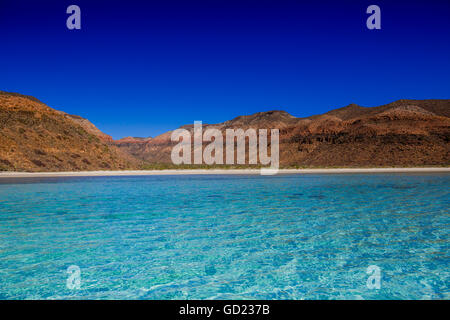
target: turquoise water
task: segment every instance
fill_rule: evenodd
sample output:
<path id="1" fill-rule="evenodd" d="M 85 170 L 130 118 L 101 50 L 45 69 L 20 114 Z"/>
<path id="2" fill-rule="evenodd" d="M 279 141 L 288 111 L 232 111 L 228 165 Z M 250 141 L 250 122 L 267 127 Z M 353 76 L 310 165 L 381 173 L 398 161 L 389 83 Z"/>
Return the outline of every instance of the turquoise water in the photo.
<path id="1" fill-rule="evenodd" d="M 450 299 L 449 242 L 450 175 L 355 174 L 349 175 L 223 176 L 172 176 L 61 178 L 0 180 L 0 299 L 299 299 Z M 369 275 L 365 272 L 370 264 L 380 267 L 380 289 L 369 289 L 366 284 Z M 80 289 L 69 289 L 67 268 L 72 265 L 78 266 L 81 272 Z"/>

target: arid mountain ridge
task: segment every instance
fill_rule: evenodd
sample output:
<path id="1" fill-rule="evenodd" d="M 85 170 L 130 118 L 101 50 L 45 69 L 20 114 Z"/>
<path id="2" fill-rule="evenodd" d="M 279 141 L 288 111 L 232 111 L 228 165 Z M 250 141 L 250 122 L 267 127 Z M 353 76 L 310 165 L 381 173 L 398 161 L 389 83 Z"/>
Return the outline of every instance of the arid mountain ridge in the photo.
<path id="1" fill-rule="evenodd" d="M 369 108 L 358 106 L 354 104 L 319 115 L 303 118 L 297 118 L 283 111 L 272 111 L 243 116 L 218 124 L 204 125 L 204 131 L 208 128 L 217 128 L 223 132 L 229 128 L 280 129 L 280 156 L 281 166 L 339 166 L 343 167 L 366 166 L 412 166 L 435 165 L 449 166 L 450 162 L 450 100 L 400 100 L 390 104 Z M 170 163 L 170 154 L 174 143 L 170 141 L 171 131 L 154 138 L 138 139 L 129 138 L 114 142 L 119 147 L 138 158 L 153 163 Z M 187 125 L 182 127 L 193 131 L 193 125 Z"/>
<path id="2" fill-rule="evenodd" d="M 0 171 L 70 171 L 93 170 L 110 170 L 133 169 L 142 165 L 140 161 L 111 144 L 107 137 L 87 120 L 80 117 L 71 116 L 59 111 L 54 110 L 35 98 L 13 93 L 0 92 Z"/>
<path id="3" fill-rule="evenodd" d="M 318 115 L 302 118 L 295 117 L 284 111 L 277 110 L 241 116 L 218 124 L 204 124 L 202 128 L 217 128 L 223 132 L 229 128 L 280 129 L 280 161 L 282 166 L 299 167 L 418 166 L 450 166 L 450 99 L 444 100 L 399 100 L 383 106 L 366 108 L 353 104 Z M 87 119 L 52 109 L 33 97 L 0 91 L 0 170 L 17 171 L 59 171 L 140 169 L 149 164 L 171 164 L 170 156 L 172 148 L 176 143 L 170 140 L 171 131 L 153 138 L 139 138 L 129 137 L 117 140 L 102 132 Z M 193 130 L 193 124 L 182 126 L 189 130 Z"/>

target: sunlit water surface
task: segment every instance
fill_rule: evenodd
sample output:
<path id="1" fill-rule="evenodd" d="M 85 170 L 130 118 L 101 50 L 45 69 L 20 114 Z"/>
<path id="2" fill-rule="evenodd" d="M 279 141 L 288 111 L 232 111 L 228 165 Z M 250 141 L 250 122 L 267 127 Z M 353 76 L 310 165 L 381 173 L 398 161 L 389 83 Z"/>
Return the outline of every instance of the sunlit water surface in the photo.
<path id="1" fill-rule="evenodd" d="M 171 176 L 60 178 L 0 180 L 0 299 L 307 299 L 450 299 L 449 242 L 450 175 L 357 174 L 350 175 L 220 176 Z M 381 273 L 381 289 L 368 289 L 366 268 L 371 265 L 379 266 Z M 74 289 L 67 270 L 73 264 L 81 269 L 80 289 Z"/>

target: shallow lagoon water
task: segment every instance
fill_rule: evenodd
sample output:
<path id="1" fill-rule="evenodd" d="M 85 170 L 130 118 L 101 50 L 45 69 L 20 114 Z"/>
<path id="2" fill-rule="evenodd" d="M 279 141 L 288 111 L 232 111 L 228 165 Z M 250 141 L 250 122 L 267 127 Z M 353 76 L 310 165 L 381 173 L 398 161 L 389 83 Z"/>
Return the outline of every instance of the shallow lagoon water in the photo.
<path id="1" fill-rule="evenodd" d="M 352 174 L 340 175 L 313 174 L 268 176 L 232 175 L 54 178 L 0 179 L 0 299 L 422 299 L 450 299 L 449 247 L 450 215 L 450 174 Z M 67 267 L 77 265 L 81 271 L 81 285 L 79 290 L 67 288 Z M 365 272 L 371 264 L 381 269 L 381 289 L 369 289 L 366 284 L 369 275 Z"/>

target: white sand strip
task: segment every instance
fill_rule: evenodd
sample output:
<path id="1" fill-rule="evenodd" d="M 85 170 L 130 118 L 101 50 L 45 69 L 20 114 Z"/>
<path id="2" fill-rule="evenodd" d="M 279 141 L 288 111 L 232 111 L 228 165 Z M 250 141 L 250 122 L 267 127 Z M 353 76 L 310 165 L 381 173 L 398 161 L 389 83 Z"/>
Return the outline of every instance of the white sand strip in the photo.
<path id="1" fill-rule="evenodd" d="M 72 177 L 95 176 L 134 176 L 157 175 L 221 175 L 234 174 L 247 175 L 249 174 L 260 175 L 260 169 L 184 169 L 174 170 L 135 170 L 113 171 L 91 171 L 69 172 L 0 172 L 0 178 L 14 178 L 37 177 Z M 450 173 L 450 167 L 431 167 L 429 168 L 344 168 L 322 169 L 280 169 L 278 174 L 338 174 L 361 173 Z"/>

